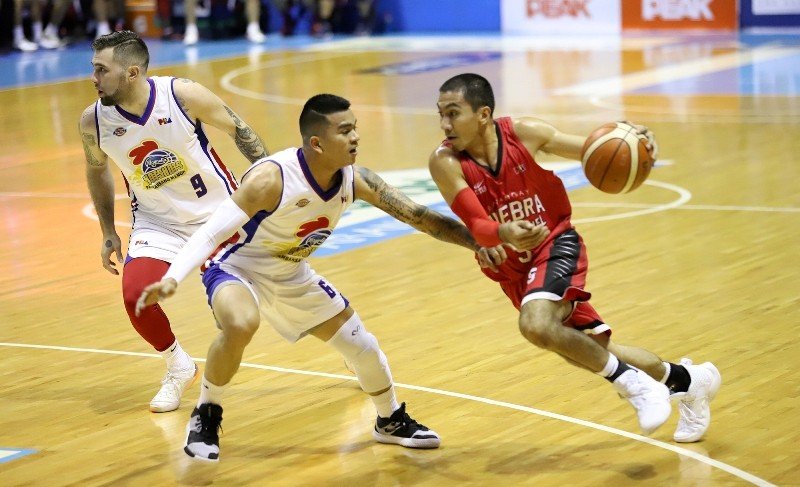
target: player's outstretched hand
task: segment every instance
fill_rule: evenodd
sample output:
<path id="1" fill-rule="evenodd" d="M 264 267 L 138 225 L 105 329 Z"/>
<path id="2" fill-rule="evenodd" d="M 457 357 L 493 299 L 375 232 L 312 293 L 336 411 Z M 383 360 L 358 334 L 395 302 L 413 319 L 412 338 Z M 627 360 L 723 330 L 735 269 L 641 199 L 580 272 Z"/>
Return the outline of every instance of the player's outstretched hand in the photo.
<path id="1" fill-rule="evenodd" d="M 116 254 L 117 263 L 122 264 L 123 260 L 121 246 L 121 241 L 118 235 L 115 233 L 112 235 L 104 236 L 101 248 L 101 258 L 103 267 L 112 274 L 119 275 L 119 272 L 116 267 L 116 263 L 111 258 L 112 253 Z"/>
<path id="2" fill-rule="evenodd" d="M 502 245 L 492 247 L 481 247 L 476 254 L 479 264 L 481 268 L 490 268 L 493 272 L 498 272 L 498 266 L 502 264 L 507 258 L 507 254 Z"/>
<path id="3" fill-rule="evenodd" d="M 135 309 L 135 315 L 139 317 L 143 309 L 175 294 L 178 284 L 173 278 L 168 278 L 149 285 L 143 290 L 142 294 L 137 301 Z"/>
<path id="4" fill-rule="evenodd" d="M 521 251 L 533 249 L 543 242 L 549 234 L 549 229 L 543 224 L 537 225 L 532 222 L 525 220 L 515 220 L 517 221 L 506 222 L 500 225 L 499 232 L 500 239 L 509 244 L 516 250 Z"/>

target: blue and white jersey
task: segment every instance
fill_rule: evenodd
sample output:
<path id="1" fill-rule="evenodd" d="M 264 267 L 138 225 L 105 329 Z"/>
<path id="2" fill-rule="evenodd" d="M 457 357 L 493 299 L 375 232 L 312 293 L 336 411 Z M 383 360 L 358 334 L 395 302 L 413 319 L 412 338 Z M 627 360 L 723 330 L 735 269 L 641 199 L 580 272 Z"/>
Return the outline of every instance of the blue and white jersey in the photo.
<path id="1" fill-rule="evenodd" d="M 341 169 L 339 182 L 328 190 L 323 191 L 313 177 L 300 148 L 289 148 L 256 162 L 248 171 L 259 164 L 275 164 L 280 168 L 283 186 L 280 202 L 273 212 L 262 210 L 255 215 L 210 259 L 216 263 L 224 263 L 257 273 L 275 276 L 293 274 L 304 262 L 331 234 L 343 213 L 354 200 L 354 170 L 351 165 Z"/>
<path id="2" fill-rule="evenodd" d="M 217 155 L 205 134 L 199 121 L 196 123 L 187 116 L 175 98 L 174 89 L 175 77 L 152 77 L 147 80 L 150 87 L 149 101 L 141 118 L 117 106 L 103 106 L 98 99 L 95 105 L 99 148 L 114 161 L 125 177 L 132 203 L 134 222 L 140 218 L 169 227 L 204 223 L 211 214 L 237 187 L 236 181 Z"/>

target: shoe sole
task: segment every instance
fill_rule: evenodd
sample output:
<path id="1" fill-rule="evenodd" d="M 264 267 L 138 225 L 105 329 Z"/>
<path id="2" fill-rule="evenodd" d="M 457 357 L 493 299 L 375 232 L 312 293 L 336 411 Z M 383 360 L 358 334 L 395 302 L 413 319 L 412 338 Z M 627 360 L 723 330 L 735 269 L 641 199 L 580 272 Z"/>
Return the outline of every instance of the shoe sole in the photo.
<path id="1" fill-rule="evenodd" d="M 717 368 L 711 362 L 706 362 L 698 366 L 705 368 L 711 372 L 713 379 L 709 391 L 709 408 L 711 403 L 716 396 L 722 384 L 721 374 Z M 677 437 L 673 434 L 673 440 L 678 443 L 692 443 L 700 441 L 706 433 L 707 429 L 700 434 L 687 437 Z M 709 409 L 709 425 L 710 427 L 710 416 L 711 414 Z"/>
<path id="2" fill-rule="evenodd" d="M 150 412 L 157 413 L 162 413 L 174 411 L 178 409 L 180 405 L 180 400 L 177 406 L 173 408 L 168 409 L 163 407 L 154 407 L 151 402 L 149 408 Z M 193 377 L 191 382 L 184 388 L 184 392 L 190 388 L 197 380 L 200 374 L 199 367 L 195 363 L 195 373 Z"/>
<path id="3" fill-rule="evenodd" d="M 439 438 L 420 439 L 402 438 L 381 434 L 373 430 L 372 432 L 374 439 L 380 443 L 387 444 L 396 444 L 407 448 L 422 449 L 434 449 L 439 447 L 441 442 Z"/>

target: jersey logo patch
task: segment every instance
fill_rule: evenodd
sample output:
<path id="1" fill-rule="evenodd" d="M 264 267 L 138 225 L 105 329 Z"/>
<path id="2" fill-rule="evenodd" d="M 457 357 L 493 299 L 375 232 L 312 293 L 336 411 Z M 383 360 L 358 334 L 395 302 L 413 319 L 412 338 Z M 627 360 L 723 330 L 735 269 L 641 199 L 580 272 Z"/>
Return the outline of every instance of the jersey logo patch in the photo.
<path id="1" fill-rule="evenodd" d="M 156 189 L 184 175 L 188 170 L 186 163 L 176 154 L 171 150 L 159 147 L 155 141 L 147 140 L 127 153 L 131 161 L 136 168 L 131 177 L 131 183 L 147 189 Z"/>
<path id="2" fill-rule="evenodd" d="M 310 200 L 303 198 L 296 203 L 296 206 L 301 208 L 304 207 L 310 203 Z"/>
<path id="3" fill-rule="evenodd" d="M 113 133 L 114 135 L 119 137 L 124 135 L 127 131 L 124 127 L 119 127 L 115 129 Z"/>
<path id="4" fill-rule="evenodd" d="M 172 121 L 170 117 L 165 117 L 167 118 L 159 118 L 158 121 L 159 125 L 164 125 L 172 123 Z"/>

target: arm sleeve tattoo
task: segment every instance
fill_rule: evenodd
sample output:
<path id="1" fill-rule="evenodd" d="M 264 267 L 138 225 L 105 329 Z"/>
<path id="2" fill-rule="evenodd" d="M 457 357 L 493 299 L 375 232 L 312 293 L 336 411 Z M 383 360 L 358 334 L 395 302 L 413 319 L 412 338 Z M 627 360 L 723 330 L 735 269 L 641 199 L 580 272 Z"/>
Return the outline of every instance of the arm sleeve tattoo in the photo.
<path id="1" fill-rule="evenodd" d="M 268 153 L 263 143 L 257 134 L 232 110 L 225 105 L 225 109 L 233 121 L 236 127 L 234 139 L 237 146 L 241 153 L 252 162 L 267 156 Z"/>
<path id="2" fill-rule="evenodd" d="M 477 250 L 478 246 L 465 226 L 451 218 L 445 216 L 413 201 L 398 189 L 387 184 L 373 172 L 363 167 L 358 167 L 358 171 L 361 177 L 378 199 L 377 206 L 391 216 L 437 239 L 462 246 L 472 250 Z"/>

